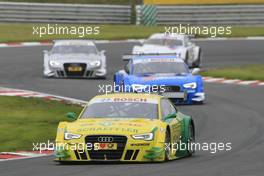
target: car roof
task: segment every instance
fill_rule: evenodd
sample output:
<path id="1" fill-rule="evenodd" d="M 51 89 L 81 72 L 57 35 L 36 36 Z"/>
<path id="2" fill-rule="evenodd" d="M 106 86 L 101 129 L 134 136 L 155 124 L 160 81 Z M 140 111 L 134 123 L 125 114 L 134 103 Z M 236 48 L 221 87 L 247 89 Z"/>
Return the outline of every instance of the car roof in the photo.
<path id="1" fill-rule="evenodd" d="M 69 45 L 82 45 L 95 46 L 94 42 L 91 40 L 54 40 L 54 46 Z"/>
<path id="2" fill-rule="evenodd" d="M 182 40 L 186 38 L 186 37 L 185 35 L 175 34 L 170 34 L 160 33 L 156 33 L 152 35 L 148 38 L 153 39 L 175 39 Z"/>
<path id="3" fill-rule="evenodd" d="M 159 100 L 163 97 L 162 96 L 154 94 L 144 93 L 109 93 L 111 94 L 98 95 L 91 99 L 104 98 L 123 98 L 132 99 L 130 98 L 135 99 L 152 99 Z"/>

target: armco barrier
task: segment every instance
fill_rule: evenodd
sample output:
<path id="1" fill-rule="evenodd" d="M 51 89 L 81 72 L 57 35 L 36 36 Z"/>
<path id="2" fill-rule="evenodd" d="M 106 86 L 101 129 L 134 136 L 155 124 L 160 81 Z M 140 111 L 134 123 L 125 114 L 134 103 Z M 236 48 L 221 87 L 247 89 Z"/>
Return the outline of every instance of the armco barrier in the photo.
<path id="1" fill-rule="evenodd" d="M 107 5 L 65 4 L 33 3 L 20 3 L 0 2 L 0 22 L 32 22 L 39 23 L 43 22 L 50 23 L 76 23 L 99 24 L 131 24 L 131 7 L 128 5 Z M 180 24 L 203 25 L 264 25 L 264 5 L 195 5 L 173 6 L 137 5 L 136 8 L 137 19 L 136 23 L 146 25 L 171 25 Z"/>
<path id="2" fill-rule="evenodd" d="M 124 5 L 97 5 L 71 4 L 59 4 L 37 3 L 20 3 L 0 2 L 0 22 L 35 22 L 58 23 L 77 23 L 110 24 L 130 24 L 130 6 Z"/>
<path id="3" fill-rule="evenodd" d="M 159 5 L 155 7 L 157 12 L 155 15 L 152 15 L 152 20 L 156 22 L 157 25 L 169 25 L 181 24 L 204 25 L 264 25 L 264 5 L 209 5 L 187 6 L 163 6 Z M 146 5 L 142 6 L 136 6 L 138 16 L 137 19 L 137 24 L 145 24 L 144 17 L 151 15 L 151 12 L 142 10 L 148 6 L 154 6 L 152 5 Z"/>

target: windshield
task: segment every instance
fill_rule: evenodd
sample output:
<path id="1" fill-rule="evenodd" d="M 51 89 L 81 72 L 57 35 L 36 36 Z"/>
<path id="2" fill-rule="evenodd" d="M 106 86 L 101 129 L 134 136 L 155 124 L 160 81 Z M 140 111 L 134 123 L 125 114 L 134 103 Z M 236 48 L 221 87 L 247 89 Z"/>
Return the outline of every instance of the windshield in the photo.
<path id="1" fill-rule="evenodd" d="M 183 44 L 181 40 L 171 39 L 148 39 L 144 44 L 158 45 L 167 46 L 182 46 Z"/>
<path id="2" fill-rule="evenodd" d="M 87 54 L 96 54 L 97 52 L 97 50 L 95 46 L 79 45 L 59 45 L 61 46 L 56 46 L 52 48 L 51 53 L 54 54 L 78 54 L 82 53 Z"/>
<path id="3" fill-rule="evenodd" d="M 176 74 L 185 74 L 189 73 L 189 71 L 184 62 L 177 62 L 179 61 L 171 62 L 163 62 L 159 61 L 155 62 L 151 61 L 152 62 L 142 62 L 134 63 L 134 67 L 133 72 L 134 75 L 155 74 Z"/>
<path id="4" fill-rule="evenodd" d="M 158 118 L 157 111 L 158 111 L 157 106 L 157 104 L 152 103 L 132 102 L 101 102 L 99 103 L 95 103 L 88 105 L 80 118 L 82 119 L 89 118 L 139 118 L 156 119 Z"/>

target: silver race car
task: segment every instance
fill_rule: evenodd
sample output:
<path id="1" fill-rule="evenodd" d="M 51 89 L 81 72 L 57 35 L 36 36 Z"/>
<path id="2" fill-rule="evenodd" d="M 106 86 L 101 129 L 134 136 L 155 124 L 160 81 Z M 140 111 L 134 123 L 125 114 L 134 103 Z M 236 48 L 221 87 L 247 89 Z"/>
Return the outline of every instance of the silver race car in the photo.
<path id="1" fill-rule="evenodd" d="M 171 34 L 166 35 L 163 33 L 158 33 L 151 35 L 148 39 L 144 41 L 142 46 L 134 46 L 132 53 L 133 54 L 162 54 L 171 53 L 169 54 L 175 53 L 178 57 L 182 58 L 189 67 L 199 67 L 201 63 L 201 48 L 189 40 L 189 36 L 185 35 Z"/>
<path id="2" fill-rule="evenodd" d="M 93 41 L 87 40 L 56 40 L 51 50 L 50 51 L 44 50 L 44 77 L 60 77 L 67 78 L 65 77 L 74 78 L 105 78 L 107 73 L 106 68 L 106 58 L 104 54 L 105 51 L 98 51 Z"/>

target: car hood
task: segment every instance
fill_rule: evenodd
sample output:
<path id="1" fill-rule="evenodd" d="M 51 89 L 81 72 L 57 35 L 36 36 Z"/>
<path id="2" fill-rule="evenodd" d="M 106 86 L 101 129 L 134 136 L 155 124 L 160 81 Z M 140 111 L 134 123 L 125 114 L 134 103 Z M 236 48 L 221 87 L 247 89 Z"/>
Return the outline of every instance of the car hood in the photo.
<path id="1" fill-rule="evenodd" d="M 184 51 L 185 48 L 182 46 L 173 46 L 173 47 L 157 45 L 152 45 L 146 44 L 142 46 L 135 46 L 133 50 L 133 52 L 137 52 L 150 53 L 156 52 L 159 53 L 165 53 L 180 52 Z"/>
<path id="2" fill-rule="evenodd" d="M 154 74 L 152 75 L 147 76 L 143 76 L 129 75 L 127 78 L 128 82 L 131 84 L 135 84 L 152 85 L 180 85 L 197 81 L 197 75 L 188 74 L 182 75 L 164 74 Z"/>
<path id="3" fill-rule="evenodd" d="M 89 119 L 80 119 L 72 123 L 68 124 L 66 129 L 64 129 L 68 132 L 80 134 L 84 135 L 91 134 L 119 134 L 117 135 L 124 134 L 124 135 L 131 134 L 135 134 L 146 133 L 150 132 L 161 125 L 162 122 L 159 120 L 155 120 L 139 118 L 128 119 L 120 118 L 101 118 L 99 119 L 91 118 Z"/>
<path id="4" fill-rule="evenodd" d="M 51 60 L 55 60 L 63 62 L 87 62 L 92 61 L 101 60 L 102 56 L 101 55 L 93 54 L 53 54 L 49 56 L 50 61 Z"/>

